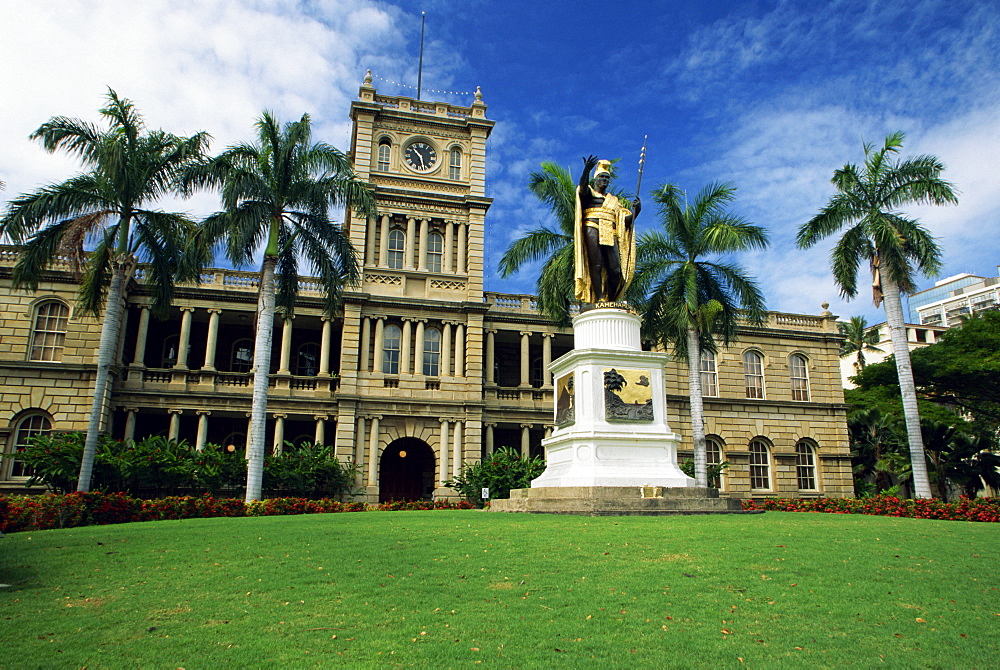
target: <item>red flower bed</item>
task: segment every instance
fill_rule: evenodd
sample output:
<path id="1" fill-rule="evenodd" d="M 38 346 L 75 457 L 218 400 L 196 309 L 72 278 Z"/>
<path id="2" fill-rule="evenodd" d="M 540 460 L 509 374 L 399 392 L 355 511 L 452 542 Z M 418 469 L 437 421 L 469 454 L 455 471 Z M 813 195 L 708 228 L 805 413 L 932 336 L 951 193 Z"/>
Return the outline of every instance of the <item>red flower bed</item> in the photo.
<path id="1" fill-rule="evenodd" d="M 402 511 L 425 510 L 460 510 L 475 509 L 475 505 L 468 501 L 464 500 L 458 502 L 444 501 L 391 501 L 379 504 L 376 509 L 382 511 Z"/>
<path id="2" fill-rule="evenodd" d="M 0 533 L 146 521 L 199 518 L 290 515 L 303 514 L 358 512 L 372 509 L 385 511 L 420 510 L 474 509 L 474 505 L 466 501 L 456 502 L 441 501 L 391 502 L 372 507 L 360 502 L 342 502 L 330 499 L 276 498 L 245 503 L 242 499 L 185 496 L 148 500 L 133 498 L 123 493 L 88 492 L 90 493 L 50 494 L 35 496 L 0 496 Z"/>
<path id="3" fill-rule="evenodd" d="M 877 496 L 869 498 L 852 499 L 832 498 L 808 499 L 767 499 L 760 501 L 742 500 L 743 510 L 755 510 L 849 514 L 860 514 L 929 519 L 937 519 L 979 522 L 1000 522 L 1000 498 L 975 498 L 961 497 L 958 502 L 947 503 L 937 499 L 902 499 L 892 496 Z"/>

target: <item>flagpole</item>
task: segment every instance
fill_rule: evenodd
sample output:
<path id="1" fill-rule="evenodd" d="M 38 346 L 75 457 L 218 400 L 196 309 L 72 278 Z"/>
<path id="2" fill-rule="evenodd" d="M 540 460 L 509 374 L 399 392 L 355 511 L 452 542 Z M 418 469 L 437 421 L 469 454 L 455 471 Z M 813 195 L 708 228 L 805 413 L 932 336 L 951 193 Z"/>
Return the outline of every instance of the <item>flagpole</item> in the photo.
<path id="1" fill-rule="evenodd" d="M 417 100 L 420 100 L 422 87 L 422 65 L 424 45 L 424 36 L 425 12 L 421 11 L 421 31 L 420 46 L 418 68 Z"/>

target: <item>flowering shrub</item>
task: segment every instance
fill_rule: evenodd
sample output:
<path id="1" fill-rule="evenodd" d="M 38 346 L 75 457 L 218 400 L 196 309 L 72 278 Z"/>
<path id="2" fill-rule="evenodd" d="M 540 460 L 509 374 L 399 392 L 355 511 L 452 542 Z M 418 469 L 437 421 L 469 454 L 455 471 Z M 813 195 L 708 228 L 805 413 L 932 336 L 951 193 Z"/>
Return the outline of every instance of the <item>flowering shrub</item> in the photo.
<path id="1" fill-rule="evenodd" d="M 757 510 L 846 514 L 860 514 L 929 519 L 959 520 L 977 522 L 1000 522 L 1000 498 L 972 498 L 963 496 L 956 502 L 947 503 L 937 499 L 903 499 L 889 495 L 881 495 L 868 498 L 848 499 L 836 498 L 743 500 L 743 510 Z"/>
<path id="2" fill-rule="evenodd" d="M 464 463 L 459 473 L 450 481 L 443 485 L 453 488 L 478 507 L 482 507 L 484 503 L 481 494 L 483 488 L 488 488 L 492 499 L 508 498 L 512 489 L 528 488 L 532 480 L 540 476 L 545 470 L 545 461 L 540 457 L 523 458 L 520 453 L 509 447 L 501 447 L 480 462 L 472 463 Z"/>
<path id="3" fill-rule="evenodd" d="M 351 512 L 366 511 L 366 504 L 359 502 L 351 502 L 345 503 L 328 499 L 311 500 L 300 498 L 275 498 L 255 501 L 246 504 L 246 516 L 266 516 L 289 515 L 323 513 Z"/>
<path id="4" fill-rule="evenodd" d="M 446 501 L 391 501 L 379 504 L 375 509 L 381 511 L 402 511 L 425 510 L 458 510 L 475 509 L 475 505 L 467 500 L 457 501 L 458 502 Z"/>
<path id="5" fill-rule="evenodd" d="M 148 521 L 199 518 L 261 516 L 355 512 L 370 510 L 392 511 L 411 510 L 455 510 L 474 509 L 474 505 L 467 501 L 452 502 L 448 501 L 395 501 L 373 506 L 360 502 L 342 502 L 330 499 L 276 498 L 245 503 L 242 499 L 186 496 L 169 497 L 152 500 L 142 500 L 123 493 L 77 492 L 68 494 L 47 494 L 38 496 L 0 495 L 0 533 Z"/>

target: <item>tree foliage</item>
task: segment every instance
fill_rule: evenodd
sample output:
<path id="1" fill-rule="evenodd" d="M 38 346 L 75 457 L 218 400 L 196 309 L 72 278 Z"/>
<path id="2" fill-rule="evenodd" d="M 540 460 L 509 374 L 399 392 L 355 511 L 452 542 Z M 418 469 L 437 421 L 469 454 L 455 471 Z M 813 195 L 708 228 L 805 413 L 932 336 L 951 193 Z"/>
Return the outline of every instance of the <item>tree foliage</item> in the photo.
<path id="1" fill-rule="evenodd" d="M 540 457 L 523 458 L 519 452 L 509 447 L 500 447 L 491 455 L 479 462 L 473 463 L 464 463 L 459 473 L 450 481 L 443 485 L 455 489 L 468 500 L 481 507 L 485 502 L 481 495 L 483 488 L 488 488 L 491 500 L 509 498 L 511 489 L 529 488 L 531 481 L 541 475 L 545 469 L 545 461 Z"/>

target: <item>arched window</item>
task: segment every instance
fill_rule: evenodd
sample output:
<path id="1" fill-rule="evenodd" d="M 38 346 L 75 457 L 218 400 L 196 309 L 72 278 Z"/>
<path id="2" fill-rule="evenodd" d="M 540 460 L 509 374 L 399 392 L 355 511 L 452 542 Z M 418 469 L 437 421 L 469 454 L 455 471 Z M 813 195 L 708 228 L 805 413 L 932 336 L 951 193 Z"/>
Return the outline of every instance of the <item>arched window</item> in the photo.
<path id="1" fill-rule="evenodd" d="M 713 437 L 706 437 L 706 454 L 708 466 L 719 465 L 724 461 L 723 448 L 720 440 Z M 709 485 L 715 488 L 722 489 L 723 478 L 721 472 L 710 480 Z"/>
<path id="2" fill-rule="evenodd" d="M 232 346 L 230 361 L 230 371 L 234 372 L 245 373 L 251 371 L 253 364 L 253 350 L 254 344 L 252 339 L 244 338 L 235 341 Z"/>
<path id="3" fill-rule="evenodd" d="M 817 490 L 817 482 L 815 458 L 815 452 L 814 448 L 810 442 L 806 440 L 800 440 L 796 445 L 796 470 L 798 486 L 799 489 L 809 491 Z"/>
<path id="4" fill-rule="evenodd" d="M 798 401 L 809 401 L 809 384 L 806 358 L 800 354 L 794 354 L 789 357 L 789 365 L 791 381 L 792 395 L 792 399 Z"/>
<path id="5" fill-rule="evenodd" d="M 424 338 L 423 363 L 422 367 L 424 375 L 431 376 L 440 376 L 441 338 L 441 331 L 435 328 L 425 329 Z"/>
<path id="6" fill-rule="evenodd" d="M 388 139 L 383 139 L 379 142 L 377 158 L 377 171 L 388 171 L 390 168 L 391 144 Z"/>
<path id="7" fill-rule="evenodd" d="M 398 375 L 399 371 L 401 344 L 401 328 L 395 325 L 390 325 L 385 327 L 383 335 L 383 360 L 382 373 L 390 375 Z"/>
<path id="8" fill-rule="evenodd" d="M 49 433 L 51 429 L 51 423 L 48 417 L 39 413 L 31 413 L 19 419 L 12 432 L 12 441 L 10 447 L 10 452 L 16 454 L 25 450 L 29 445 L 31 438 L 40 435 Z M 32 470 L 15 457 L 11 459 L 9 475 L 12 478 L 24 478 L 29 477 L 33 474 Z"/>
<path id="9" fill-rule="evenodd" d="M 435 231 L 431 231 L 427 237 L 427 242 L 426 261 L 428 270 L 432 272 L 442 272 L 442 266 L 444 239 L 442 233 Z"/>
<path id="10" fill-rule="evenodd" d="M 300 346 L 297 353 L 296 368 L 296 375 L 305 376 L 316 376 L 319 371 L 320 345 L 310 342 Z"/>
<path id="11" fill-rule="evenodd" d="M 718 385 L 716 363 L 716 357 L 714 353 L 709 351 L 702 351 L 700 364 L 702 393 L 703 396 L 718 396 Z"/>
<path id="12" fill-rule="evenodd" d="M 163 340 L 161 363 L 161 368 L 170 368 L 176 365 L 178 356 L 179 335 L 175 334 L 167 337 Z"/>
<path id="13" fill-rule="evenodd" d="M 544 378 L 544 372 L 543 361 L 541 357 L 537 357 L 533 359 L 532 358 L 529 370 L 529 383 L 534 388 L 540 388 L 543 386 Z"/>
<path id="14" fill-rule="evenodd" d="M 462 157 L 461 149 L 455 148 L 450 151 L 449 178 L 453 180 L 457 180 L 461 179 Z"/>
<path id="15" fill-rule="evenodd" d="M 771 490 L 770 471 L 770 451 L 769 446 L 763 439 L 755 439 L 750 442 L 749 448 L 750 454 L 750 482 L 752 490 Z"/>
<path id="16" fill-rule="evenodd" d="M 58 301 L 53 300 L 40 303 L 36 308 L 33 323 L 33 329 L 30 341 L 29 360 L 36 361 L 51 361 L 56 362 L 61 360 L 68 323 L 69 309 L 66 305 Z"/>
<path id="17" fill-rule="evenodd" d="M 745 352 L 742 357 L 744 369 L 746 397 L 749 398 L 760 399 L 764 399 L 764 387 L 763 360 L 761 355 L 755 351 L 751 350 Z"/>
<path id="18" fill-rule="evenodd" d="M 405 246 L 405 239 L 403 231 L 398 229 L 394 229 L 389 232 L 387 251 L 388 249 L 387 267 L 394 269 L 401 269 L 403 266 L 403 254 Z"/>

